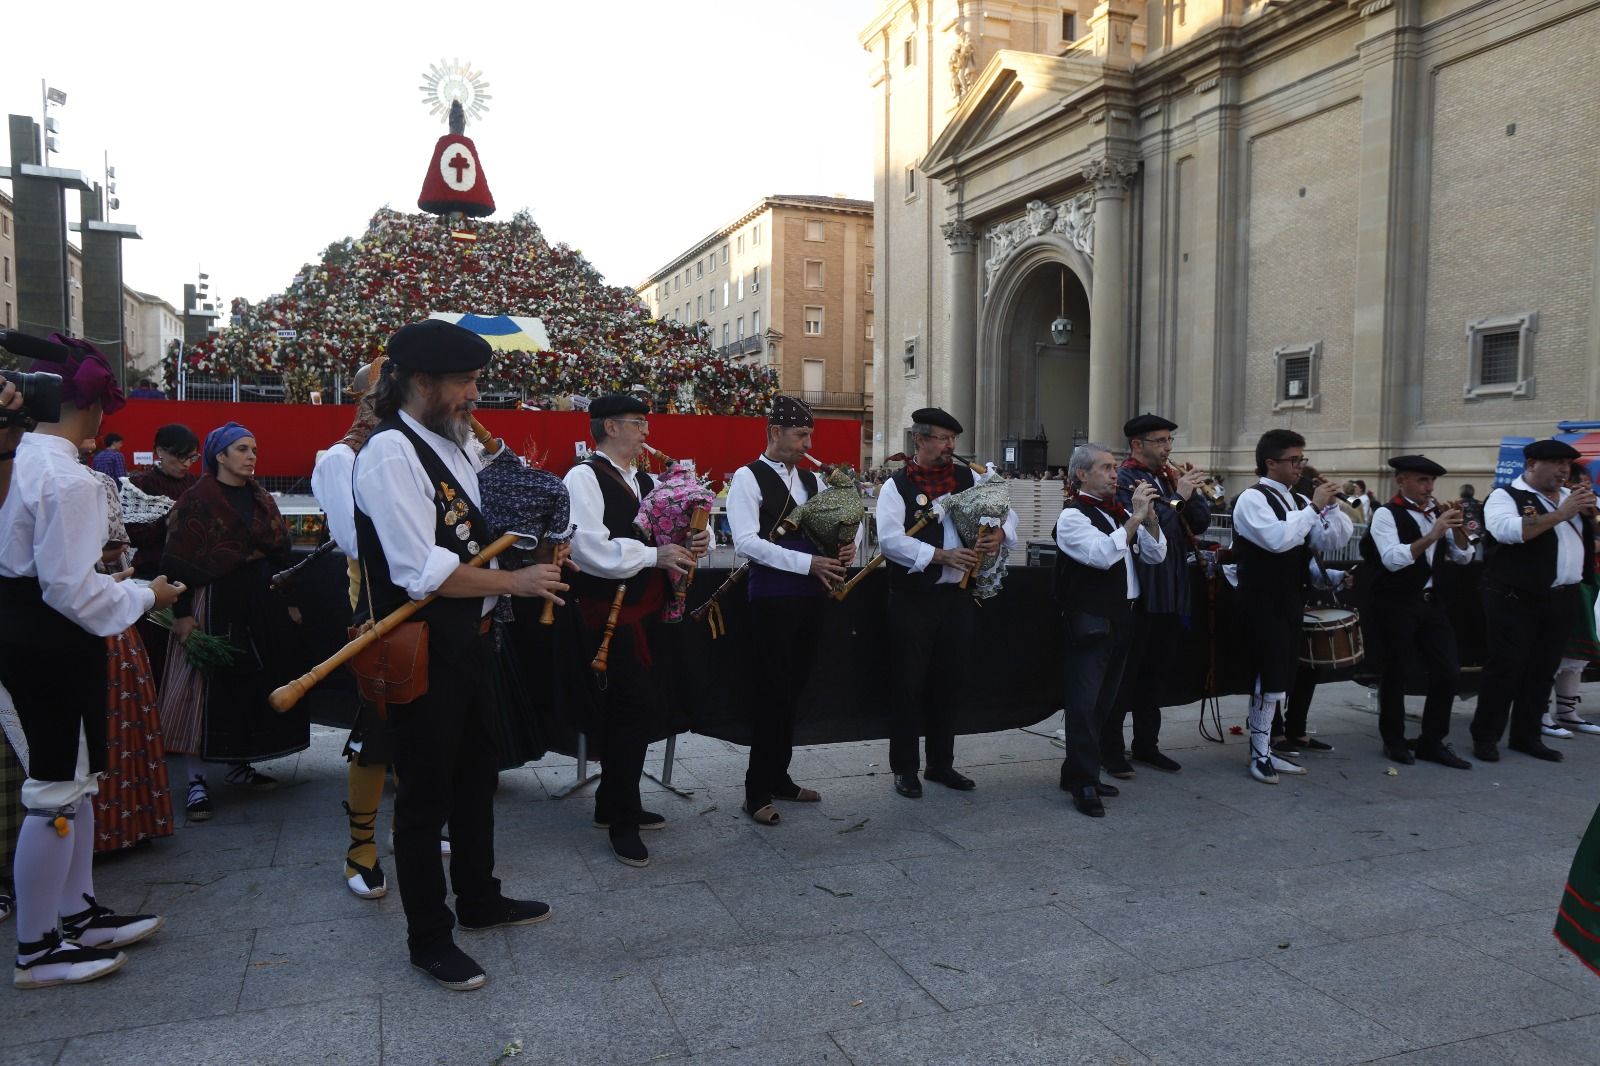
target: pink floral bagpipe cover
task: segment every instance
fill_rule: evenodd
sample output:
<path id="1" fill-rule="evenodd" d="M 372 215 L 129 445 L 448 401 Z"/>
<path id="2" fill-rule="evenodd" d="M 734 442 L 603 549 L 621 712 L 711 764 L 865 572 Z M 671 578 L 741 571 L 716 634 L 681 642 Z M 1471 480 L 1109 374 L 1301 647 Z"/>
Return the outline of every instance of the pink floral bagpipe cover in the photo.
<path id="1" fill-rule="evenodd" d="M 652 545 L 678 544 L 686 546 L 694 527 L 693 522 L 695 511 L 702 510 L 708 514 L 713 509 L 715 497 L 704 480 L 696 477 L 692 463 L 676 462 L 658 479 L 655 487 L 641 502 L 634 525 Z M 661 616 L 664 622 L 680 622 L 685 613 L 685 597 L 693 574 L 668 577 L 672 595 L 668 597 Z"/>

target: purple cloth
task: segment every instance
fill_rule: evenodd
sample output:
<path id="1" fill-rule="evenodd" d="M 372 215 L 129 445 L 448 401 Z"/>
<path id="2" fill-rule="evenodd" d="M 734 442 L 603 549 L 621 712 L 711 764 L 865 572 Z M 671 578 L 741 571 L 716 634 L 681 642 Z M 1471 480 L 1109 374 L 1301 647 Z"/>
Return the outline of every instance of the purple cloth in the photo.
<path id="1" fill-rule="evenodd" d="M 232 444 L 245 437 L 254 437 L 253 433 L 238 423 L 230 421 L 222 426 L 215 428 L 207 434 L 202 451 L 202 460 L 206 470 L 213 474 L 217 473 L 218 469 L 217 457 Z"/>
<path id="2" fill-rule="evenodd" d="M 117 450 L 108 448 L 101 450 L 94 455 L 91 462 L 92 468 L 114 478 L 119 479 L 127 475 L 127 468 L 125 459 L 122 453 Z"/>
<path id="3" fill-rule="evenodd" d="M 99 402 L 104 415 L 115 414 L 126 402 L 114 373 L 103 353 L 93 344 L 80 338 L 65 337 L 56 332 L 49 339 L 72 350 L 72 355 L 63 363 L 52 363 L 36 360 L 32 369 L 56 374 L 62 377 L 61 392 L 63 399 L 81 411 Z"/>
<path id="4" fill-rule="evenodd" d="M 810 574 L 799 574 L 770 568 L 757 564 L 751 564 L 747 585 L 749 598 L 753 600 L 772 597 L 798 597 L 811 598 L 825 595 L 826 590 L 821 581 Z M 780 546 L 809 554 L 816 554 L 816 549 L 804 534 L 796 532 L 780 538 L 775 542 Z"/>

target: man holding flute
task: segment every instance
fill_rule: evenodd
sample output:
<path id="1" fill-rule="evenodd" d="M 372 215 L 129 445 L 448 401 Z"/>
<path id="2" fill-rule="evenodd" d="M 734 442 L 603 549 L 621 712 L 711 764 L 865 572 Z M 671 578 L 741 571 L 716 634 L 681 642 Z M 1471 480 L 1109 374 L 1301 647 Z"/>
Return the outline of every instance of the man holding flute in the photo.
<path id="1" fill-rule="evenodd" d="M 1131 489 L 1127 509 L 1117 498 L 1118 469 L 1115 459 L 1104 445 L 1089 442 L 1074 449 L 1067 475 L 1077 489 L 1058 518 L 1055 534 L 1057 549 L 1053 593 L 1063 612 L 1064 647 L 1062 661 L 1065 754 L 1059 786 L 1071 794 L 1076 810 L 1090 817 L 1104 817 L 1102 797 L 1118 795 L 1116 788 L 1099 780 L 1104 757 L 1101 730 L 1117 728 L 1120 757 L 1120 717 L 1114 713 L 1118 693 L 1124 682 L 1133 625 L 1132 605 L 1140 598 L 1141 576 L 1134 560 L 1159 565 L 1170 548 L 1152 507 L 1158 490 L 1150 481 L 1141 481 Z"/>
<path id="2" fill-rule="evenodd" d="M 406 918 L 410 961 L 446 988 L 470 991 L 488 980 L 482 968 L 453 942 L 453 927 L 477 930 L 542 921 L 550 915 L 548 904 L 505 898 L 494 875 L 492 800 L 498 780 L 492 730 L 494 655 L 490 633 L 491 611 L 500 595 L 542 596 L 557 601 L 565 589 L 558 566 L 547 564 L 509 571 L 467 565 L 488 546 L 487 526 L 479 509 L 477 463 L 467 448 L 479 374 L 493 354 L 487 342 L 471 331 L 437 319 L 404 326 L 392 336 L 373 402 L 379 422 L 357 455 L 354 474 L 355 528 L 374 618 L 382 618 L 408 602 L 436 596 L 412 617 L 427 623 L 428 673 L 426 692 L 410 703 L 389 705 L 397 783 L 394 856 Z M 455 914 L 447 907 L 439 840 L 447 820 L 451 830 L 450 880 L 456 896 Z"/>
<path id="3" fill-rule="evenodd" d="M 1491 492 L 1484 505 L 1484 522 L 1492 543 L 1487 553 L 1481 588 L 1489 651 L 1471 730 L 1474 755 L 1483 762 L 1499 760 L 1498 742 L 1509 726 L 1508 748 L 1548 761 L 1560 762 L 1564 755 L 1542 743 L 1540 721 L 1549 704 L 1553 681 L 1578 608 L 1579 583 L 1593 580 L 1596 495 L 1588 487 L 1566 488 L 1571 464 L 1582 454 L 1564 442 L 1546 438 L 1525 446 L 1523 476 Z"/>
<path id="4" fill-rule="evenodd" d="M 634 524 L 642 498 L 655 488 L 651 475 L 633 468 L 649 434 L 648 406 L 635 396 L 614 393 L 594 399 L 589 408 L 591 433 L 596 445 L 586 460 L 573 466 L 565 475 L 574 526 L 570 553 L 580 572 L 571 579 L 586 640 L 585 655 L 601 644 L 609 622 L 614 632 L 609 644 L 604 685 L 595 692 L 602 777 L 595 794 L 594 824 L 608 830 L 611 850 L 626 866 L 648 866 L 649 854 L 638 831 L 664 828 L 664 816 L 642 810 L 639 783 L 648 744 L 649 711 L 653 697 L 647 672 L 651 659 L 644 624 L 661 610 L 668 584 L 656 570 L 683 575 L 710 544 L 707 530 L 693 533 L 689 548 L 675 543 L 650 547 Z"/>
<path id="5" fill-rule="evenodd" d="M 908 798 L 920 798 L 918 735 L 926 733 L 926 779 L 960 790 L 972 790 L 976 784 L 953 768 L 954 733 L 949 714 L 959 693 L 966 660 L 961 651 L 970 645 L 975 601 L 971 592 L 961 587 L 962 578 L 978 564 L 981 554 L 1008 549 L 1016 543 L 1017 515 L 1010 510 L 1002 527 L 987 528 L 973 548 L 964 547 L 949 515 L 927 524 L 913 537 L 908 530 L 943 497 L 970 488 L 976 481 L 970 466 L 954 462 L 955 443 L 963 428 L 953 416 L 935 407 L 912 412 L 915 454 L 879 495 L 875 517 L 881 551 L 888 560 L 890 659 L 896 677 L 890 759 L 895 791 Z"/>
<path id="6" fill-rule="evenodd" d="M 1441 465 L 1421 455 L 1402 455 L 1387 460 L 1395 472 L 1396 496 L 1374 512 L 1360 551 L 1374 573 L 1369 610 L 1382 647 L 1382 667 L 1378 692 L 1380 733 L 1386 757 L 1405 766 L 1421 759 L 1460 769 L 1471 769 L 1447 744 L 1450 714 L 1458 686 L 1459 660 L 1450 610 L 1456 567 L 1472 562 L 1473 549 L 1466 535 L 1460 503 L 1441 506 L 1433 497 L 1434 480 L 1447 472 Z M 1427 674 L 1427 692 L 1414 756 L 1405 736 L 1404 706 L 1406 674 L 1414 656 L 1420 657 Z"/>
<path id="7" fill-rule="evenodd" d="M 1116 502 L 1131 511 L 1133 491 L 1142 483 L 1153 487 L 1152 512 L 1168 545 L 1159 558 L 1140 553 L 1128 560 L 1138 578 L 1138 597 L 1133 607 L 1128 662 L 1141 663 L 1151 649 L 1176 649 L 1184 638 L 1183 620 L 1193 612 L 1188 559 L 1190 542 L 1210 527 L 1211 504 L 1202 490 L 1206 475 L 1190 466 L 1180 471 L 1170 463 L 1176 424 L 1151 412 L 1132 417 L 1124 426 L 1130 452 L 1116 473 Z M 1111 777 L 1132 778 L 1131 760 L 1168 773 L 1179 772 L 1181 765 L 1158 750 L 1161 710 L 1158 702 L 1162 671 L 1141 669 L 1126 672 L 1101 734 L 1102 766 Z M 1124 753 L 1123 723 L 1131 710 L 1133 724 L 1131 751 Z"/>
<path id="8" fill-rule="evenodd" d="M 837 558 L 820 554 L 804 534 L 795 532 L 770 540 L 773 531 L 819 491 L 816 473 L 797 466 L 809 451 L 814 422 L 811 407 L 795 397 L 777 395 L 769 412 L 766 449 L 758 459 L 735 472 L 728 494 L 728 514 L 736 551 L 751 562 L 748 589 L 751 615 L 766 664 L 762 689 L 750 703 L 754 711 L 744 810 L 757 824 L 774 825 L 780 818 L 773 800 L 818 802 L 821 795 L 794 782 L 789 773 L 798 700 L 813 664 L 827 592 L 842 583 L 855 554 L 854 543 L 842 545 Z"/>

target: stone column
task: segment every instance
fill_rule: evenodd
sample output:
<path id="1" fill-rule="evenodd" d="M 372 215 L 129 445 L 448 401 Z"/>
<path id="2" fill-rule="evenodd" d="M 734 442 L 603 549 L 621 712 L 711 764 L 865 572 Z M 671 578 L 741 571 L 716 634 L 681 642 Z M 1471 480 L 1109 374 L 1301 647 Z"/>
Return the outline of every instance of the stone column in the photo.
<path id="1" fill-rule="evenodd" d="M 951 384 L 949 396 L 949 412 L 965 427 L 970 447 L 978 438 L 976 387 L 976 248 L 978 241 L 976 228 L 964 219 L 942 224 L 941 229 L 950 251 L 949 269 L 950 322 L 948 335 Z"/>
<path id="2" fill-rule="evenodd" d="M 1137 159 L 1113 157 L 1089 161 L 1082 172 L 1094 189 L 1094 221 L 1093 290 L 1091 296 L 1089 399 L 1089 439 L 1116 448 L 1121 427 L 1131 413 L 1126 395 L 1127 368 L 1129 358 L 1126 334 L 1124 197 L 1138 171 Z"/>

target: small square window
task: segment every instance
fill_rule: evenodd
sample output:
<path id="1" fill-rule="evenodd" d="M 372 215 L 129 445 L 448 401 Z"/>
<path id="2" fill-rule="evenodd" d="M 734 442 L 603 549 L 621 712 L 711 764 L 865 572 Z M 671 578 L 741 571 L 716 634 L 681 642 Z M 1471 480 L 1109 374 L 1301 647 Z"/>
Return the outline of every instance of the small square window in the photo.
<path id="1" fill-rule="evenodd" d="M 823 335 L 824 311 L 823 307 L 809 305 L 804 307 L 804 335 L 814 337 Z"/>
<path id="2" fill-rule="evenodd" d="M 867 267 L 865 271 L 865 291 L 868 293 L 874 293 L 874 288 L 875 272 L 873 267 Z"/>
<path id="3" fill-rule="evenodd" d="M 704 296 L 696 296 L 696 308 L 695 315 L 697 320 L 703 319 L 704 315 Z"/>
<path id="4" fill-rule="evenodd" d="M 865 328 L 864 335 L 865 339 L 870 340 L 874 339 L 875 327 L 875 313 L 872 311 L 865 311 Z"/>
<path id="5" fill-rule="evenodd" d="M 725 321 L 722 325 L 722 342 L 723 346 L 727 346 L 730 342 L 730 324 Z"/>
<path id="6" fill-rule="evenodd" d="M 751 332 L 752 336 L 759 336 L 761 331 L 761 319 L 759 309 L 751 312 Z"/>
<path id="7" fill-rule="evenodd" d="M 737 236 L 737 252 L 742 255 L 745 249 L 745 237 L 743 233 Z"/>
<path id="8" fill-rule="evenodd" d="M 752 228 L 752 245 L 760 245 L 761 241 L 762 227 L 760 223 L 756 223 Z"/>
<path id="9" fill-rule="evenodd" d="M 916 337 L 906 338 L 903 347 L 903 358 L 905 374 L 909 376 L 916 374 L 917 349 L 918 342 Z"/>
<path id="10" fill-rule="evenodd" d="M 729 245 L 724 244 L 721 249 L 721 261 L 722 265 L 727 265 L 729 258 Z"/>
<path id="11" fill-rule="evenodd" d="M 908 68 L 914 65 L 916 61 L 916 37 L 913 35 L 909 35 L 904 39 L 903 46 L 903 66 Z"/>
<path id="12" fill-rule="evenodd" d="M 824 285 L 824 263 L 820 260 L 805 260 L 804 265 L 804 287 L 810 289 L 822 289 Z"/>
<path id="13" fill-rule="evenodd" d="M 742 341 L 745 336 L 745 318 L 741 315 L 736 321 L 736 327 L 735 338 Z"/>
<path id="14" fill-rule="evenodd" d="M 760 291 L 760 266 L 752 267 L 750 290 L 753 293 Z"/>
<path id="15" fill-rule="evenodd" d="M 825 241 L 825 225 L 823 221 L 819 220 L 806 220 L 804 235 L 806 241 Z"/>
<path id="16" fill-rule="evenodd" d="M 1469 371 L 1463 397 L 1469 401 L 1491 397 L 1527 398 L 1534 394 L 1534 378 L 1531 367 L 1533 337 L 1537 329 L 1537 315 L 1533 312 L 1494 316 L 1466 323 Z"/>
<path id="17" fill-rule="evenodd" d="M 722 306 L 726 307 L 730 305 L 730 293 L 731 289 L 730 282 L 725 280 L 722 285 Z"/>
<path id="18" fill-rule="evenodd" d="M 918 193 L 916 164 L 910 164 L 905 167 L 904 174 L 904 200 L 909 201 L 916 199 Z"/>
<path id="19" fill-rule="evenodd" d="M 1281 346 L 1274 350 L 1274 359 L 1276 366 L 1276 385 L 1273 410 L 1317 410 L 1319 406 L 1318 385 L 1321 341 L 1301 344 Z"/>
<path id="20" fill-rule="evenodd" d="M 697 260 L 695 270 L 697 279 L 702 278 L 704 273 L 704 263 Z"/>
<path id="21" fill-rule="evenodd" d="M 737 298 L 740 302 L 744 299 L 745 289 L 745 282 L 744 275 L 741 273 L 738 278 L 737 283 Z"/>
<path id="22" fill-rule="evenodd" d="M 1077 39 L 1076 24 L 1076 19 L 1074 11 L 1064 10 L 1061 13 L 1061 37 L 1063 43 L 1071 43 Z"/>

